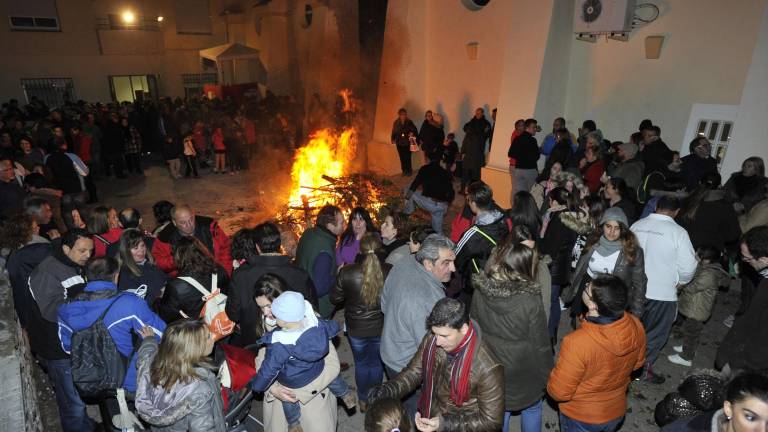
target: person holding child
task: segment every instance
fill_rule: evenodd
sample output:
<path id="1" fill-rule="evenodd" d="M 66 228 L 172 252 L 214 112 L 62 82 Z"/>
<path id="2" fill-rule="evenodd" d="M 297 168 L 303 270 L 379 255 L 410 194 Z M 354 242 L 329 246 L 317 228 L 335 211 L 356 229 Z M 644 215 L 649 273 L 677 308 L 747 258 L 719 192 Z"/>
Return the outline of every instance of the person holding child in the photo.
<path id="1" fill-rule="evenodd" d="M 279 328 L 267 333 L 259 342 L 267 346 L 266 354 L 257 374 L 251 381 L 251 388 L 257 392 L 265 392 L 275 380 L 286 387 L 293 388 L 303 387 L 319 376 L 323 369 L 323 359 L 328 352 L 328 341 L 340 332 L 340 326 L 334 321 L 318 319 L 309 304 L 300 293 L 286 291 L 275 299 L 271 308 Z M 356 405 L 356 395 L 339 375 L 327 386 L 335 396 L 341 397 L 347 409 L 353 409 Z M 288 432 L 303 432 L 300 422 L 301 415 L 299 403 L 283 403 L 283 409 L 288 425 Z"/>

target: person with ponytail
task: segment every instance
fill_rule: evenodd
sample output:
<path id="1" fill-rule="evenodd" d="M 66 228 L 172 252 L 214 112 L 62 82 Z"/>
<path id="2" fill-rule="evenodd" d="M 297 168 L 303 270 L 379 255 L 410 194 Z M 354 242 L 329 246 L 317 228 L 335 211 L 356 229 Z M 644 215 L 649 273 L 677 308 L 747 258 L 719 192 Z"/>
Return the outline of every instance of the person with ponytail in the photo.
<path id="1" fill-rule="evenodd" d="M 370 388 L 382 382 L 384 370 L 379 353 L 383 326 L 383 316 L 380 305 L 380 298 L 385 279 L 392 266 L 381 261 L 381 251 L 383 246 L 376 233 L 368 232 L 360 239 L 360 249 L 354 264 L 343 267 L 340 271 L 335 286 L 330 294 L 331 302 L 338 305 L 344 304 L 347 332 L 355 364 L 355 378 L 357 386 L 359 408 L 364 412 L 367 407 L 367 393 Z"/>
<path id="2" fill-rule="evenodd" d="M 416 430 L 423 432 L 443 430 L 448 431 L 498 431 L 502 426 L 504 414 L 505 392 L 504 367 L 492 353 L 481 335 L 481 330 L 475 322 L 470 320 L 467 305 L 458 300 L 444 297 L 436 303 L 426 320 L 427 333 L 422 340 L 418 350 L 404 369 L 389 381 L 370 390 L 368 396 L 369 403 L 374 407 L 380 400 L 389 398 L 398 400 L 406 396 L 421 386 L 421 395 L 418 402 L 418 411 L 414 417 Z"/>

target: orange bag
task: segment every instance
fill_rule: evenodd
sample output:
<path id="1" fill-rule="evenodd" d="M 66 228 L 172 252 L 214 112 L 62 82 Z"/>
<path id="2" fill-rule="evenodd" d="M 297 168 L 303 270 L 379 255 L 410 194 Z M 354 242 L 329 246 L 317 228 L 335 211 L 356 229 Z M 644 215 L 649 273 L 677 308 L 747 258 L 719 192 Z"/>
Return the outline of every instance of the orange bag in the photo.
<path id="1" fill-rule="evenodd" d="M 212 274 L 211 291 L 206 290 L 202 285 L 193 278 L 189 277 L 178 277 L 197 289 L 203 296 L 204 305 L 201 311 L 200 316 L 214 337 L 214 340 L 217 341 L 231 334 L 235 327 L 235 323 L 228 318 L 225 311 L 227 296 L 220 292 L 217 286 L 217 274 Z"/>

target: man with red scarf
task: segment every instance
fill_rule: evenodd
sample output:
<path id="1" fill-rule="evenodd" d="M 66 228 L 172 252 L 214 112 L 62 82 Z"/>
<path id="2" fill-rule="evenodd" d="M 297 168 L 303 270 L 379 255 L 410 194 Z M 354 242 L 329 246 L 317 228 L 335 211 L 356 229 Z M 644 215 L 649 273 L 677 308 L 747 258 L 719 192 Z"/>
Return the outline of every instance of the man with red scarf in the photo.
<path id="1" fill-rule="evenodd" d="M 464 303 L 450 298 L 443 298 L 436 303 L 426 321 L 426 326 L 430 331 L 424 338 L 417 352 L 406 367 L 393 379 L 372 389 L 369 394 L 369 401 L 373 406 L 377 400 L 387 398 L 400 399 L 413 391 L 421 385 L 422 389 L 418 412 L 415 417 L 415 424 L 418 431 L 427 432 L 443 430 L 498 431 L 502 425 L 504 413 L 504 371 L 502 365 L 482 341 L 479 327 L 469 319 L 469 312 Z"/>

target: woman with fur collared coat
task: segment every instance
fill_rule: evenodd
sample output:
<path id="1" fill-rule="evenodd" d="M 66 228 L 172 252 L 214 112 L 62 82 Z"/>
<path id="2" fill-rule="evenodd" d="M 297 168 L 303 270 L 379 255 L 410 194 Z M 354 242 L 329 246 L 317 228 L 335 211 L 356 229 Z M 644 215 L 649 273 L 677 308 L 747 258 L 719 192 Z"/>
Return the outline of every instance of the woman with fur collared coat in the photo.
<path id="1" fill-rule="evenodd" d="M 628 288 L 628 310 L 637 317 L 641 316 L 644 309 L 647 278 L 644 268 L 644 254 L 635 237 L 628 225 L 627 217 L 620 208 L 614 207 L 607 209 L 600 221 L 600 230 L 589 240 L 577 264 L 568 292 L 563 294 L 563 300 L 567 303 L 573 300 L 572 312 L 577 316 L 585 313 L 581 300 L 581 294 L 587 282 L 601 274 L 611 274 L 620 278 Z"/>
<path id="2" fill-rule="evenodd" d="M 486 265 L 485 272 L 474 275 L 475 288 L 471 304 L 471 314 L 482 330 L 488 346 L 504 366 L 505 394 L 505 414 L 503 431 L 508 430 L 511 412 L 521 412 L 522 432 L 540 431 L 542 402 L 548 377 L 553 365 L 553 358 L 547 331 L 547 321 L 541 296 L 541 289 L 536 281 L 537 251 L 521 243 L 509 242 L 495 249 Z"/>

